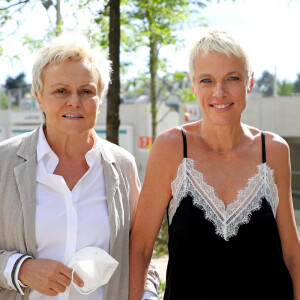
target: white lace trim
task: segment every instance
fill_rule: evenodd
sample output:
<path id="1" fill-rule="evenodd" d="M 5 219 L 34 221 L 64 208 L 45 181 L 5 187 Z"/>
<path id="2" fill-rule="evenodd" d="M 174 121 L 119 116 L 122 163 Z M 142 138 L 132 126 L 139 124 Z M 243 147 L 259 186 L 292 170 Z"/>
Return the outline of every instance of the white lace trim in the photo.
<path id="1" fill-rule="evenodd" d="M 196 169 L 194 160 L 189 158 L 184 158 L 178 169 L 176 178 L 172 181 L 171 186 L 173 197 L 170 202 L 168 211 L 169 217 L 169 225 L 171 225 L 174 216 L 183 198 L 190 194 L 193 199 L 193 204 L 204 212 L 205 218 L 213 223 L 215 227 L 215 232 L 227 241 L 237 234 L 240 225 L 249 223 L 253 211 L 260 210 L 263 196 L 267 200 L 270 205 L 275 216 L 279 201 L 278 194 L 278 190 L 274 179 L 273 170 L 265 163 L 258 165 L 256 174 L 248 180 L 246 187 L 238 191 L 236 200 L 225 207 L 223 201 L 217 196 L 214 188 L 206 183 L 205 179 L 202 173 Z"/>

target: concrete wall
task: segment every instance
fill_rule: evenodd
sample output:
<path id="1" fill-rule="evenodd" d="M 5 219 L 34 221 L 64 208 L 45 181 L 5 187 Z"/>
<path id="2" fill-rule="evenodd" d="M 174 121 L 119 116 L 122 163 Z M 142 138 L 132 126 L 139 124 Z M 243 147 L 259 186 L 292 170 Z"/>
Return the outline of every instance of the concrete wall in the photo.
<path id="1" fill-rule="evenodd" d="M 242 121 L 247 124 L 251 125 L 258 128 L 262 130 L 274 132 L 278 134 L 283 137 L 300 137 L 300 97 L 278 97 L 276 98 L 253 98 L 248 100 L 247 106 L 242 116 Z"/>
<path id="2" fill-rule="evenodd" d="M 135 157 L 141 181 L 145 180 L 144 179 L 146 164 L 150 149 L 151 148 L 142 148 L 141 145 L 143 139 L 147 138 L 151 138 L 152 134 L 151 120 L 150 105 L 146 103 L 142 103 L 140 104 L 122 104 L 120 107 L 120 112 L 121 126 L 127 125 L 131 125 L 134 131 L 133 134 L 134 137 L 133 142 L 134 144 L 132 153 Z M 164 119 L 158 123 L 157 134 L 169 128 L 179 125 L 179 114 L 175 111 L 171 111 L 167 106 L 162 105 L 159 110 L 157 120 Z M 106 105 L 103 105 L 100 110 L 97 124 L 102 125 L 106 125 Z M 122 146 L 122 143 L 119 144 Z"/>
<path id="3" fill-rule="evenodd" d="M 295 208 L 300 209 L 300 97 L 280 97 L 276 98 L 249 99 L 246 110 L 244 111 L 242 120 L 245 123 L 266 131 L 270 131 L 278 134 L 284 138 L 288 143 L 290 147 L 292 178 L 292 187 L 294 204 Z"/>

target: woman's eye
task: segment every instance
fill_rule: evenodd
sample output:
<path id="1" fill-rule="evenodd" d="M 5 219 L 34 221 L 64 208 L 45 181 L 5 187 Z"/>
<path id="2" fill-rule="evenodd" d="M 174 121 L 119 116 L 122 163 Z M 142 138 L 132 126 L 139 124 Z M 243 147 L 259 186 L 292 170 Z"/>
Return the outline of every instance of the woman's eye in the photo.
<path id="1" fill-rule="evenodd" d="M 212 82 L 211 79 L 207 78 L 203 79 L 199 82 L 204 83 L 208 83 Z"/>
<path id="2" fill-rule="evenodd" d="M 60 94 L 64 94 L 65 93 L 65 89 L 59 89 L 55 91 L 57 92 L 55 93 Z"/>
<path id="3" fill-rule="evenodd" d="M 90 90 L 83 90 L 83 94 L 92 94 L 92 91 Z"/>
<path id="4" fill-rule="evenodd" d="M 229 76 L 229 81 L 235 81 L 239 80 L 239 77 L 235 76 L 231 76 L 230 78 Z"/>

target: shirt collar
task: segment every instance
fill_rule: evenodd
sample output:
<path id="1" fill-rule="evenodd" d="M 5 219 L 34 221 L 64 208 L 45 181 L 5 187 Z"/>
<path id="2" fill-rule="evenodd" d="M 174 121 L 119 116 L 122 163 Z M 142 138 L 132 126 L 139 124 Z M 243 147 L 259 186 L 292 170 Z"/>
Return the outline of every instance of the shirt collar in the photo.
<path id="1" fill-rule="evenodd" d="M 56 156 L 52 149 L 50 147 L 46 139 L 43 128 L 44 128 L 44 125 L 39 127 L 39 133 L 37 145 L 37 160 L 40 161 L 45 155 L 53 153 Z"/>
<path id="2" fill-rule="evenodd" d="M 100 147 L 100 138 L 97 134 L 93 128 L 93 133 L 94 143 L 92 148 L 86 153 L 85 157 L 88 165 L 91 167 L 91 165 L 97 160 L 95 159 L 99 159 L 101 154 Z"/>

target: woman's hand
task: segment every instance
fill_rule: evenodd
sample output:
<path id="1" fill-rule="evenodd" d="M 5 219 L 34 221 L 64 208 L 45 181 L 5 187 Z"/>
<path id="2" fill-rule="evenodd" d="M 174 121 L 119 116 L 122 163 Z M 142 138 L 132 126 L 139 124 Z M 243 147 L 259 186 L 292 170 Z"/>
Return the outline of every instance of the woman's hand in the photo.
<path id="1" fill-rule="evenodd" d="M 50 296 L 55 296 L 59 293 L 63 293 L 66 289 L 66 287 L 70 285 L 72 277 L 72 269 L 66 266 L 58 261 L 47 259 L 26 259 L 22 264 L 19 271 L 19 279 L 22 283 L 43 294 Z M 73 280 L 75 284 L 81 287 L 83 286 L 83 282 L 74 272 L 73 276 Z"/>

